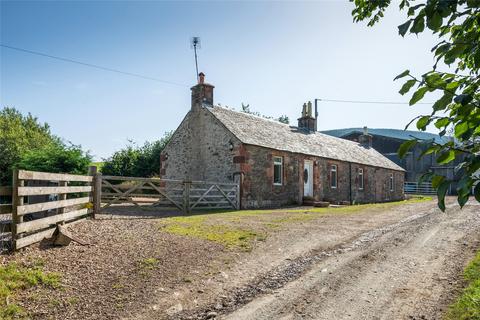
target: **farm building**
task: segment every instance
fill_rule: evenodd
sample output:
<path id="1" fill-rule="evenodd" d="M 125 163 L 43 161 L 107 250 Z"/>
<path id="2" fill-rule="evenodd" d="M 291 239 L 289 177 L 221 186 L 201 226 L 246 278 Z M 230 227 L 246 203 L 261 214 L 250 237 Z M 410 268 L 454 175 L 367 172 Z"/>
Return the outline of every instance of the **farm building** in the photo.
<path id="1" fill-rule="evenodd" d="M 204 82 L 204 75 L 200 74 L 199 83 L 192 88 L 192 103 L 191 108 L 173 135 L 170 141 L 161 154 L 161 173 L 162 178 L 228 182 L 239 181 L 241 191 L 240 200 L 242 208 L 271 207 L 292 204 L 301 204 L 305 201 L 325 201 L 333 203 L 362 203 L 391 201 L 403 199 L 404 169 L 399 166 L 372 148 L 372 136 L 363 134 L 359 143 L 323 134 L 315 131 L 316 119 L 312 117 L 311 104 L 303 106 L 302 115 L 298 120 L 298 126 L 292 126 L 257 116 L 214 105 L 213 98 L 213 86 Z"/>
<path id="2" fill-rule="evenodd" d="M 462 156 L 458 157 L 452 162 L 446 165 L 439 165 L 436 160 L 438 155 L 432 153 L 420 157 L 426 148 L 426 143 L 420 143 L 414 146 L 406 155 L 403 159 L 399 158 L 397 151 L 402 143 L 413 138 L 425 141 L 431 140 L 439 144 L 443 144 L 451 141 L 451 137 L 444 136 L 442 137 L 437 134 L 432 133 L 408 130 L 390 129 L 370 129 L 369 127 L 368 132 L 372 137 L 372 147 L 379 152 L 406 170 L 405 178 L 406 182 L 415 183 L 425 173 L 430 171 L 454 181 L 458 179 L 458 173 L 455 172 L 455 167 L 464 160 Z M 360 128 L 346 128 L 323 131 L 321 133 L 353 141 L 358 142 L 364 130 Z M 456 188 L 456 183 L 453 183 L 448 193 L 454 192 Z"/>

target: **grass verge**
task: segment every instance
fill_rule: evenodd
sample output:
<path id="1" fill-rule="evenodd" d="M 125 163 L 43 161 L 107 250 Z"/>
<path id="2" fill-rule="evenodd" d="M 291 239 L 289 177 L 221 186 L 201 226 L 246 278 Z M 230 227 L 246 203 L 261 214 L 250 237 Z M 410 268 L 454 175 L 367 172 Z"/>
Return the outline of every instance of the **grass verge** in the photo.
<path id="1" fill-rule="evenodd" d="M 276 209 L 245 210 L 233 211 L 218 211 L 199 214 L 193 214 L 185 216 L 168 218 L 162 221 L 161 227 L 163 231 L 171 234 L 194 237 L 219 243 L 228 248 L 238 248 L 244 251 L 250 251 L 255 241 L 264 241 L 269 231 L 279 229 L 282 225 L 305 222 L 316 219 L 322 214 L 342 214 L 354 213 L 374 208 L 381 209 L 385 209 L 406 203 L 412 203 L 432 200 L 432 197 L 418 197 L 409 200 L 396 202 L 372 204 L 356 205 L 333 208 L 308 208 L 294 209 L 290 208 Z"/>
<path id="2" fill-rule="evenodd" d="M 469 264 L 465 270 L 464 276 L 468 284 L 458 299 L 450 306 L 445 318 L 447 320 L 480 320 L 480 252 L 478 252 L 476 256 Z"/>
<path id="3" fill-rule="evenodd" d="M 14 297 L 15 293 L 19 291 L 38 286 L 45 286 L 55 288 L 59 287 L 60 283 L 60 275 L 57 273 L 44 272 L 41 265 L 28 266 L 21 266 L 15 263 L 10 263 L 0 267 L 0 319 L 6 319 L 4 320 L 23 318 L 27 316 L 25 311 L 19 306 L 11 301 Z"/>

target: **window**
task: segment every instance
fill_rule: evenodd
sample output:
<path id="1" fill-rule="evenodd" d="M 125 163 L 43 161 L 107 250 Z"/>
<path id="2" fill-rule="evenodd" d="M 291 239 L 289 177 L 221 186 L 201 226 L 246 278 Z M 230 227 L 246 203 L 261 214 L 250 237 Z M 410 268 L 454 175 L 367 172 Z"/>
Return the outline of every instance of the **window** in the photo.
<path id="1" fill-rule="evenodd" d="M 331 188 L 337 188 L 337 165 L 331 165 L 330 174 L 330 182 Z"/>
<path id="2" fill-rule="evenodd" d="M 281 157 L 274 157 L 273 159 L 274 165 L 274 169 L 273 184 L 276 185 L 282 185 L 283 183 L 283 158 Z"/>
<path id="3" fill-rule="evenodd" d="M 389 183 L 390 187 L 390 191 L 394 191 L 394 176 L 392 172 L 390 175 Z"/>
<path id="4" fill-rule="evenodd" d="M 358 170 L 359 186 L 359 190 L 363 190 L 364 188 L 364 181 L 363 168 L 359 168 Z"/>

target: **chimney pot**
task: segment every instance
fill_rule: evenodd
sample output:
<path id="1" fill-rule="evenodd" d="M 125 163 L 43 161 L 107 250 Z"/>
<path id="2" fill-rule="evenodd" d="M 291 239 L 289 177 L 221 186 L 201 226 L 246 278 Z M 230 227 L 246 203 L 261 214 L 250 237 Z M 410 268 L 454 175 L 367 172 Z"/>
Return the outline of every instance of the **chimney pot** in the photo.
<path id="1" fill-rule="evenodd" d="M 192 94 L 192 100 L 191 107 L 192 111 L 200 110 L 202 108 L 206 106 L 211 108 L 213 105 L 213 92 L 214 86 L 205 82 L 205 74 L 201 71 L 198 76 L 198 84 L 191 88 Z"/>
<path id="2" fill-rule="evenodd" d="M 372 135 L 368 134 L 368 130 L 367 126 L 364 126 L 363 129 L 363 134 L 361 134 L 358 138 L 359 143 L 364 147 L 366 148 L 370 148 L 372 147 L 373 139 Z"/>
<path id="3" fill-rule="evenodd" d="M 310 100 L 308 103 L 304 103 L 303 105 L 301 118 L 298 119 L 298 128 L 309 132 L 315 132 L 316 130 L 316 120 L 317 119 L 312 116 L 312 104 Z"/>
<path id="4" fill-rule="evenodd" d="M 202 72 L 199 73 L 198 83 L 200 84 L 204 84 L 205 78 L 205 74 Z"/>

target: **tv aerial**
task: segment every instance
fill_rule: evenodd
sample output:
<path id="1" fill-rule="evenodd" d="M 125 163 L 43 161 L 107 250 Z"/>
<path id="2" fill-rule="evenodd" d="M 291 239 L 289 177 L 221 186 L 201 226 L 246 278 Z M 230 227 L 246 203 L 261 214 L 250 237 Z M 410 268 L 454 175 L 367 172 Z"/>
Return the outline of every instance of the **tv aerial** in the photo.
<path id="1" fill-rule="evenodd" d="M 198 68 L 198 64 L 197 49 L 200 49 L 201 47 L 201 41 L 200 37 L 196 36 L 195 36 L 191 38 L 191 43 L 190 41 L 191 47 L 194 51 L 195 60 L 196 72 L 196 78 L 198 82 L 199 73 Z"/>

